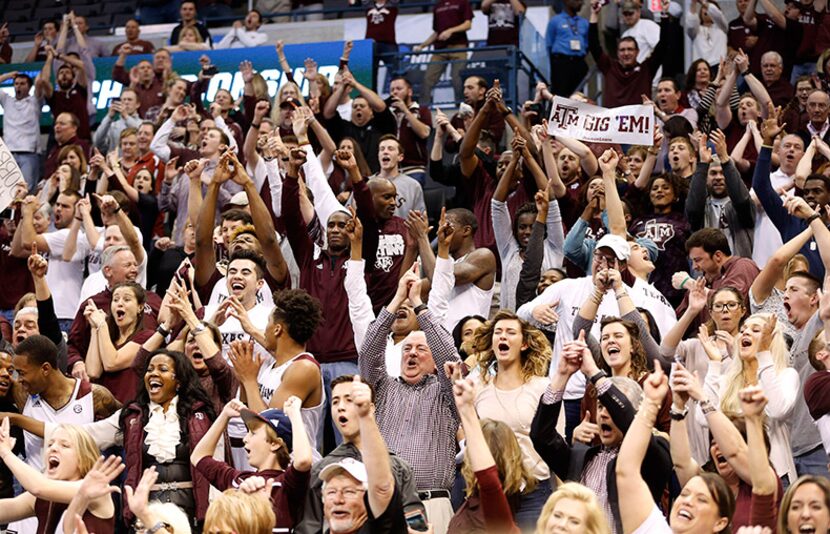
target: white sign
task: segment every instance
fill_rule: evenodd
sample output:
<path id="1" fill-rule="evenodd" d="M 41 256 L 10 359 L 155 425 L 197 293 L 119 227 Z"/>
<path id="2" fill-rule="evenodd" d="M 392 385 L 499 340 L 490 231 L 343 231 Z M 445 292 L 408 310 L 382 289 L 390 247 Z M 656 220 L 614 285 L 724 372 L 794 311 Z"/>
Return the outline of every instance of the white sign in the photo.
<path id="1" fill-rule="evenodd" d="M 11 153 L 4 142 L 0 138 L 0 211 L 5 210 L 11 203 L 14 198 L 15 190 L 15 186 L 20 182 L 26 182 L 18 166 Z"/>
<path id="2" fill-rule="evenodd" d="M 551 135 L 559 135 L 590 142 L 627 144 L 651 146 L 653 142 L 653 131 L 655 124 L 653 107 L 646 105 L 632 105 L 608 109 L 557 96 L 553 100 L 548 130 Z"/>

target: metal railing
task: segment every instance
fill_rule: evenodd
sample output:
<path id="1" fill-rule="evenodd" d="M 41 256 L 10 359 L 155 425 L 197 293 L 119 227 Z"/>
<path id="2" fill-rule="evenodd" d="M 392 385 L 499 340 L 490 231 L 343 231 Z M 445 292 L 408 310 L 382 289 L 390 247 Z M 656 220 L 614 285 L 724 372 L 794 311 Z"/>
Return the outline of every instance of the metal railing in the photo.
<path id="1" fill-rule="evenodd" d="M 466 59 L 433 61 L 433 54 L 443 50 L 425 50 L 418 52 L 411 50 L 402 50 L 393 55 L 397 60 L 398 68 L 395 74 L 405 75 L 412 85 L 415 94 L 419 96 L 424 73 L 429 65 L 438 64 L 444 65 L 444 73 L 433 88 L 433 96 L 436 89 L 445 89 L 453 85 L 446 71 L 448 66 L 459 63 L 465 64 L 465 68 L 461 71 L 462 82 L 465 77 L 475 75 L 484 77 L 490 85 L 496 79 L 500 80 L 505 102 L 515 110 L 533 93 L 537 81 L 548 82 L 541 70 L 516 46 L 508 46 L 482 46 L 450 49 L 453 53 L 464 52 L 470 56 Z M 432 100 L 432 106 L 442 108 L 457 108 L 460 101 L 453 96 L 452 100 Z"/>

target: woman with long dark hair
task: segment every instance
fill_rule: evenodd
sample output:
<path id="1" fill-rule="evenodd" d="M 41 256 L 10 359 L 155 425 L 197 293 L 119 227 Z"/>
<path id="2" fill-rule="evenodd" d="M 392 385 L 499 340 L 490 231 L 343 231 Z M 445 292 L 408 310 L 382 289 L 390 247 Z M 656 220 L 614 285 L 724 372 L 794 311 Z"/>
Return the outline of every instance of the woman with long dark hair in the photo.
<path id="1" fill-rule="evenodd" d="M 196 527 L 203 523 L 208 505 L 209 482 L 190 465 L 190 456 L 196 445 L 208 430 L 215 415 L 210 398 L 200 384 L 200 380 L 188 358 L 182 353 L 162 349 L 152 353 L 140 370 L 140 379 L 135 400 L 122 410 L 119 425 L 123 438 L 126 469 L 125 486 L 136 487 L 145 468 L 154 467 L 159 474 L 157 482 L 150 490 L 150 499 L 173 503 L 183 509 Z M 124 507 L 124 519 L 131 524 L 134 516 L 128 507 Z"/>

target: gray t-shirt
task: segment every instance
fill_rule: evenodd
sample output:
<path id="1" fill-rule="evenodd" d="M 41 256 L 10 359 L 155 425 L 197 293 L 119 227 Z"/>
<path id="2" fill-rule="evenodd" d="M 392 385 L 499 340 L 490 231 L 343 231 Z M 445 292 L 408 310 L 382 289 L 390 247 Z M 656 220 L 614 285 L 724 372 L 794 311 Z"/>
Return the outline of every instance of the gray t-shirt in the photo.
<path id="1" fill-rule="evenodd" d="M 822 440 L 817 428 L 810 414 L 803 394 L 800 393 L 792 412 L 790 430 L 790 439 L 793 456 L 798 456 L 809 452 L 817 447 L 822 446 Z M 802 388 L 810 375 L 815 371 L 809 362 L 808 353 L 810 343 L 817 333 L 823 328 L 823 324 L 819 317 L 820 312 L 816 311 L 803 328 L 796 333 L 791 350 L 793 368 L 798 372 Z"/>

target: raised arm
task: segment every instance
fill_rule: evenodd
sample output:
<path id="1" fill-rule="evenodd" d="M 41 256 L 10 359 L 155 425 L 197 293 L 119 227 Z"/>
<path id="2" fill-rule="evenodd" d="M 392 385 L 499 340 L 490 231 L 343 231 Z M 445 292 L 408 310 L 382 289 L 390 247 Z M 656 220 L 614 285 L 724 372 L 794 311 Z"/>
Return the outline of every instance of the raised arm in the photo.
<path id="1" fill-rule="evenodd" d="M 582 142 L 572 138 L 564 136 L 557 136 L 556 139 L 562 145 L 570 150 L 579 158 L 581 167 L 588 176 L 594 176 L 599 169 L 597 158 L 589 148 Z"/>
<path id="2" fill-rule="evenodd" d="M 644 397 L 636 416 L 624 437 L 617 459 L 616 468 L 616 480 L 619 499 L 619 509 L 623 527 L 626 532 L 631 532 L 639 528 L 651 514 L 655 507 L 649 487 L 641 475 L 641 466 L 647 451 L 656 419 L 668 390 L 668 380 L 659 363 L 654 366 L 655 371 L 647 377 L 643 385 Z"/>
<path id="3" fill-rule="evenodd" d="M 374 517 L 378 517 L 385 512 L 395 493 L 395 480 L 392 474 L 389 452 L 377 425 L 371 398 L 371 392 L 368 385 L 355 376 L 352 388 L 351 399 L 356 408 L 359 420 L 362 459 L 366 469 L 368 481 L 367 497 L 369 506 Z"/>
<path id="4" fill-rule="evenodd" d="M 744 22 L 750 30 L 754 30 L 757 28 L 756 5 L 756 0 L 749 0 L 742 16 Z"/>
<path id="5" fill-rule="evenodd" d="M 198 214 L 195 227 L 195 282 L 198 287 L 205 286 L 213 275 L 216 259 L 213 240 L 216 206 L 218 202 L 219 191 L 222 183 L 231 177 L 226 161 L 216 166 L 211 182 L 208 186 L 201 210 Z M 201 174 L 203 169 L 194 168 L 187 174 L 196 173 Z M 185 169 L 190 166 L 190 161 Z"/>
<path id="6" fill-rule="evenodd" d="M 756 385 L 745 388 L 738 392 L 746 423 L 747 445 L 747 456 L 749 464 L 749 472 L 753 495 L 771 495 L 777 490 L 778 478 L 770 462 L 764 438 L 764 410 L 767 403 L 767 399 L 762 388 Z"/>
<path id="7" fill-rule="evenodd" d="M 248 175 L 242 165 L 233 153 L 230 153 L 229 158 L 234 167 L 233 181 L 242 186 L 247 196 L 251 215 L 256 231 L 256 235 L 262 247 L 263 254 L 269 274 L 279 283 L 283 283 L 288 276 L 288 266 L 282 254 L 269 210 L 262 199 L 253 181 Z"/>
<path id="8" fill-rule="evenodd" d="M 673 415 L 670 430 L 670 448 L 673 466 L 681 487 L 685 485 L 689 480 L 700 473 L 701 469 L 692 456 L 691 448 L 688 435 L 688 428 L 686 422 L 686 416 L 688 412 L 688 403 L 689 397 L 688 393 L 683 387 L 687 381 L 697 380 L 692 376 L 678 363 L 671 376 L 672 402 L 671 411 Z M 677 371 L 682 368 L 682 372 Z"/>
<path id="9" fill-rule="evenodd" d="M 661 343 L 661 353 L 666 357 L 673 358 L 677 347 L 683 338 L 687 330 L 705 307 L 707 302 L 706 283 L 705 277 L 702 276 L 696 280 L 690 277 L 682 282 L 681 288 L 687 288 L 689 297 L 687 308 L 675 324 L 663 337 Z"/>
<path id="10" fill-rule="evenodd" d="M 788 241 L 784 243 L 782 247 L 778 248 L 755 279 L 750 288 L 750 293 L 756 304 L 761 305 L 765 302 L 772 292 L 775 285 L 782 275 L 786 266 L 789 262 L 813 236 L 812 226 L 810 226 Z"/>
<path id="11" fill-rule="evenodd" d="M 212 457 L 220 440 L 223 438 L 225 430 L 230 419 L 240 416 L 240 410 L 246 407 L 240 400 L 234 399 L 227 403 L 206 432 L 193 449 L 190 458 L 191 465 L 195 467 L 204 457 Z"/>

